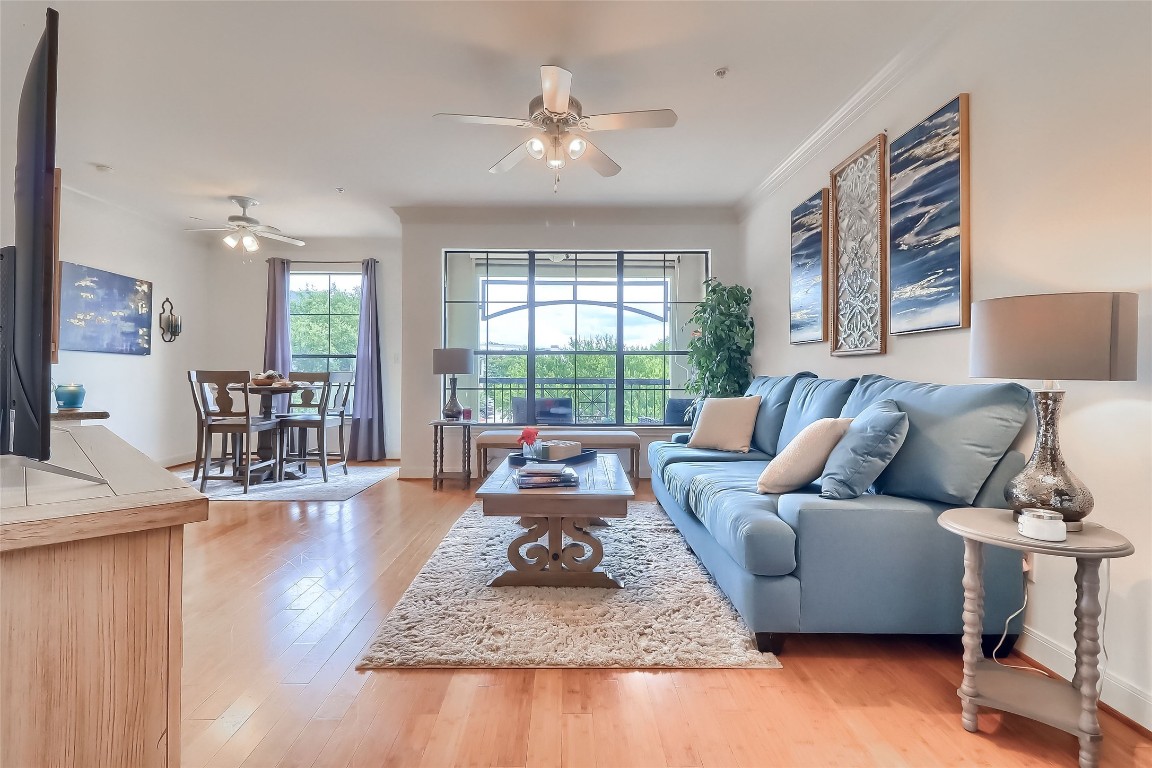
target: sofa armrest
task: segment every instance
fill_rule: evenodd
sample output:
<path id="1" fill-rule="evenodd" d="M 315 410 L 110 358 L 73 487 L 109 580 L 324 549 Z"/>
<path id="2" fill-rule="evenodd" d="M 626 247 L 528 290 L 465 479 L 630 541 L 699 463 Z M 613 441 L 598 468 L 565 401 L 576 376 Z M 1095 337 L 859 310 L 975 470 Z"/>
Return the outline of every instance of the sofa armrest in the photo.
<path id="1" fill-rule="evenodd" d="M 684 432 L 680 433 L 675 433 L 671 435 L 670 442 L 686 445 L 689 441 L 691 434 L 690 432 Z"/>

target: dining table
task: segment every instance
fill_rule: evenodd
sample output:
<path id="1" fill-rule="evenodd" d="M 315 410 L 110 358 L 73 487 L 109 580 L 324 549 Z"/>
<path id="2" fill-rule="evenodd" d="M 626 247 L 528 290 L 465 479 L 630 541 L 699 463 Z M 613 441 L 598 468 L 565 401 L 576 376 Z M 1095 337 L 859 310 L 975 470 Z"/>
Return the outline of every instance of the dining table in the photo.
<path id="1" fill-rule="evenodd" d="M 318 383 L 288 381 L 284 383 L 266 385 L 248 384 L 248 392 L 260 395 L 260 418 L 267 420 L 275 418 L 274 398 L 278 396 L 290 396 L 303 390 L 318 390 L 324 387 Z M 276 434 L 272 431 L 263 431 L 258 434 L 257 453 L 261 460 L 271 459 L 275 454 L 275 444 Z M 266 482 L 275 479 L 275 471 L 269 470 L 253 475 L 250 483 Z M 285 472 L 284 477 L 288 479 L 301 479 L 302 475 L 294 472 Z M 238 384 L 228 386 L 232 391 L 242 391 L 244 386 Z M 286 407 L 283 412 L 288 412 Z"/>

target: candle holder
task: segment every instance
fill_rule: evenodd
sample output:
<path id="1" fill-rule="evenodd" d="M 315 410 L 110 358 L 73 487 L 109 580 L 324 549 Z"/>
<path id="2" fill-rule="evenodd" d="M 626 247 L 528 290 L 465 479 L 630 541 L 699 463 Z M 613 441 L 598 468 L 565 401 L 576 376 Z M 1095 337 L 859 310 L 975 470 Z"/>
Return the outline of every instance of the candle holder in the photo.
<path id="1" fill-rule="evenodd" d="M 182 321 L 181 317 L 173 313 L 173 306 L 170 300 L 166 297 L 161 306 L 162 311 L 159 317 L 159 325 L 161 332 L 161 337 L 164 342 L 172 342 L 179 336 L 182 331 Z"/>

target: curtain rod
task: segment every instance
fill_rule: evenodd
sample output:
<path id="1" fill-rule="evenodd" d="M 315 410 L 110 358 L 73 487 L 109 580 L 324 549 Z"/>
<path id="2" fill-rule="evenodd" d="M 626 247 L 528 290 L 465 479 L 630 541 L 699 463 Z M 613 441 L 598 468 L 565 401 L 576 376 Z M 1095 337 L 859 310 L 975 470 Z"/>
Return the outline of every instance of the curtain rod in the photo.
<path id="1" fill-rule="evenodd" d="M 356 264 L 362 264 L 364 260 L 350 261 L 316 261 L 302 260 L 282 259 L 294 264 L 314 264 L 318 265 L 331 264 L 349 265 Z M 379 263 L 378 259 L 373 258 L 369 260 L 375 263 Z M 274 258 L 280 258 L 278 257 L 273 257 L 266 259 L 266 263 L 270 261 Z"/>

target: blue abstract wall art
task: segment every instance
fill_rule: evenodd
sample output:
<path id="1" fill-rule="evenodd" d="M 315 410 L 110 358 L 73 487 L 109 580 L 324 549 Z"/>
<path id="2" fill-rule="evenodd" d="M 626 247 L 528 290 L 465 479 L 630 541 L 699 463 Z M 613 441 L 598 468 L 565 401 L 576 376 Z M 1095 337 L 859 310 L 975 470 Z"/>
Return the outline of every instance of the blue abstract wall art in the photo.
<path id="1" fill-rule="evenodd" d="M 825 274 L 827 231 L 826 223 L 828 190 L 824 189 L 809 198 L 791 211 L 790 282 L 790 343 L 796 344 L 825 341 L 827 324 L 825 318 L 826 301 Z"/>
<path id="2" fill-rule="evenodd" d="M 149 355 L 152 312 L 152 286 L 151 282 L 67 262 L 61 262 L 60 349 L 66 350 L 141 355 Z"/>
<path id="3" fill-rule="evenodd" d="M 890 145 L 890 247 L 889 252 L 890 332 L 895 334 L 968 327 L 970 303 L 968 255 L 968 94 L 962 94 Z"/>

